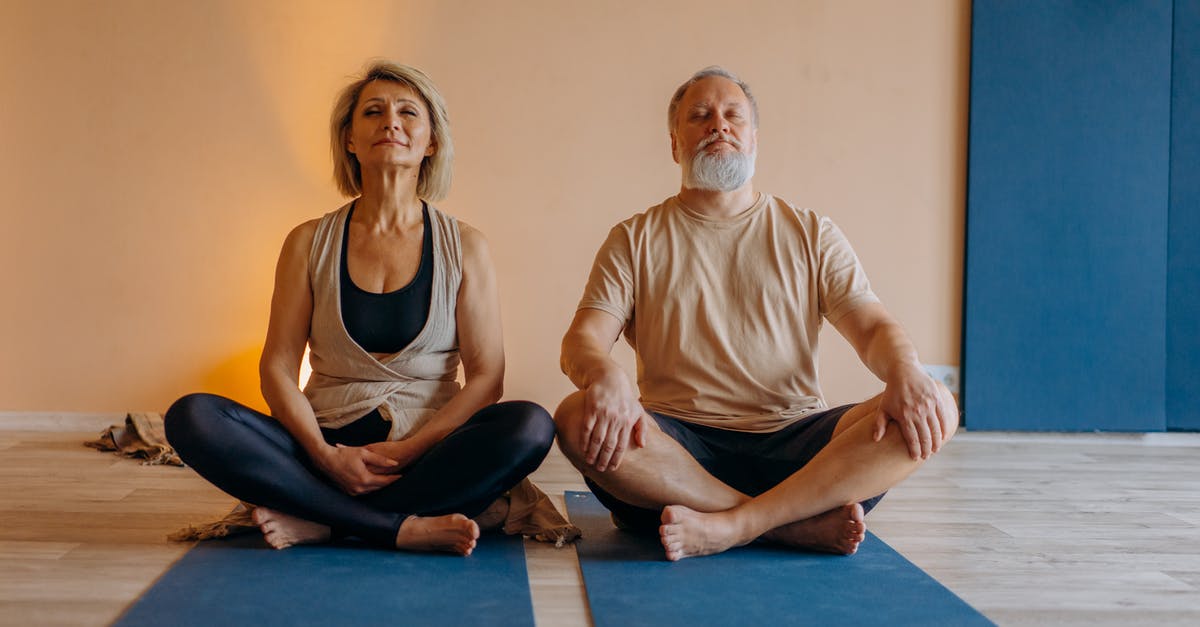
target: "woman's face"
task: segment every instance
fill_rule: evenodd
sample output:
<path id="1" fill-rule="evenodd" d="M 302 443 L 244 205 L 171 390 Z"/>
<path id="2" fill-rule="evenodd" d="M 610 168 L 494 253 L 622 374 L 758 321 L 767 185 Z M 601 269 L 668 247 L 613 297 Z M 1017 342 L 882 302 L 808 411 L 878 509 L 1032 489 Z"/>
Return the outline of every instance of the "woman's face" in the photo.
<path id="1" fill-rule="evenodd" d="M 347 148 L 358 160 L 363 170 L 397 167 L 418 168 L 425 157 L 434 154 L 436 148 L 432 142 L 432 130 L 429 114 L 422 98 L 408 86 L 390 81 L 375 80 L 364 87 L 353 115 Z"/>

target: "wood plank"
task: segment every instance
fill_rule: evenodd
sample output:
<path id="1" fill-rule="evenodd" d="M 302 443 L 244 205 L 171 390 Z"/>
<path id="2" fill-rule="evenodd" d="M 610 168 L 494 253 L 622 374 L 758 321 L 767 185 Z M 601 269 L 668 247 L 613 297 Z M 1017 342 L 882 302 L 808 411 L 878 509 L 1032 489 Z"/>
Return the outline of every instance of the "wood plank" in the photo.
<path id="1" fill-rule="evenodd" d="M 867 519 L 868 526 L 899 551 L 994 620 L 1006 625 L 1057 623 L 1099 625 L 1200 623 L 1200 482 L 1196 481 L 1197 448 L 1126 436 L 1035 437 L 1015 442 L 1006 434 L 969 434 L 938 455 L 910 480 L 893 490 Z M 234 501 L 185 468 L 147 466 L 80 446 L 86 432 L 0 432 L 6 450 L 0 457 L 0 625 L 106 625 L 191 546 L 167 542 L 164 535 L 184 525 L 223 515 Z M 575 549 L 525 542 L 535 615 L 540 625 L 589 625 L 590 621 Z M 556 450 L 532 477 L 561 508 L 563 491 L 586 489 L 579 475 Z"/>

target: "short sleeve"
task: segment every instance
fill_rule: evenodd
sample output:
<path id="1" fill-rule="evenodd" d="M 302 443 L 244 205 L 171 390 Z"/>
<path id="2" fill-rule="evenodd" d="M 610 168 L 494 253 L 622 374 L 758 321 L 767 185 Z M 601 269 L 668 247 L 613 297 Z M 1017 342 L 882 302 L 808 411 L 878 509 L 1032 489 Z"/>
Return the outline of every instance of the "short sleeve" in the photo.
<path id="1" fill-rule="evenodd" d="M 597 253 L 581 300 L 576 310 L 597 309 L 607 312 L 625 323 L 631 319 L 634 308 L 634 286 L 632 256 L 632 244 L 629 232 L 624 225 L 618 225 L 611 230 L 607 238 Z"/>
<path id="2" fill-rule="evenodd" d="M 833 323 L 860 306 L 880 301 L 872 291 L 864 269 L 848 241 L 839 228 L 829 218 L 821 218 L 818 237 L 819 263 L 819 307 L 821 315 Z"/>

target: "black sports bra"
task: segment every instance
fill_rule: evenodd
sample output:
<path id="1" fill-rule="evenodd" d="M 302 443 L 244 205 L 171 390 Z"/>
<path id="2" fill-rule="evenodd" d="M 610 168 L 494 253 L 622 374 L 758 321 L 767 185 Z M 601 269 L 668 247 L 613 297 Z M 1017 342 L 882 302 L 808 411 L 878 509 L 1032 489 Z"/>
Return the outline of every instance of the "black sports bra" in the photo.
<path id="1" fill-rule="evenodd" d="M 368 292 L 355 285 L 349 274 L 347 258 L 350 220 L 354 210 L 353 205 L 346 218 L 341 249 L 340 268 L 340 304 L 343 323 L 351 338 L 368 352 L 389 354 L 398 352 L 411 343 L 423 329 L 429 316 L 432 295 L 433 251 L 432 231 L 428 208 L 423 202 L 423 219 L 424 227 L 421 258 L 417 273 L 409 284 L 395 291 L 384 293 Z"/>

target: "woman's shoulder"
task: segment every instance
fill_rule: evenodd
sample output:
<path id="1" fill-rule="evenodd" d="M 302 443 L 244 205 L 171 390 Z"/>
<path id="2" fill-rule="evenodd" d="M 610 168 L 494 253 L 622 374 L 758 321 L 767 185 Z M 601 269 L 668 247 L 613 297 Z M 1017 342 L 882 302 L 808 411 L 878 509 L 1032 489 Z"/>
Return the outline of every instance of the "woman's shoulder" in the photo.
<path id="1" fill-rule="evenodd" d="M 319 217 L 305 221 L 293 228 L 289 233 L 285 241 L 285 249 L 296 248 L 297 252 L 310 250 L 319 234 L 325 242 L 333 232 L 342 224 L 340 220 L 343 214 L 348 214 L 353 202 L 344 205 Z"/>
<path id="2" fill-rule="evenodd" d="M 490 258 L 489 245 L 487 239 L 480 230 L 461 220 L 458 222 L 462 254 L 465 264 L 469 260 L 475 262 L 487 262 Z"/>
<path id="3" fill-rule="evenodd" d="M 318 227 L 323 218 L 315 218 L 306 221 L 293 228 L 288 234 L 285 240 L 284 245 L 285 251 L 291 251 L 298 252 L 303 251 L 307 252 L 312 246 Z"/>
<path id="4" fill-rule="evenodd" d="M 486 246 L 486 238 L 480 230 L 461 220 L 457 220 L 460 237 L 463 243 L 464 249 L 471 246 Z"/>
<path id="5" fill-rule="evenodd" d="M 431 216 L 435 216 L 443 223 L 443 229 L 449 227 L 456 231 L 460 250 L 464 258 L 482 252 L 486 255 L 487 251 L 487 240 L 480 230 L 451 214 L 437 208 L 430 204 L 429 208 Z"/>

